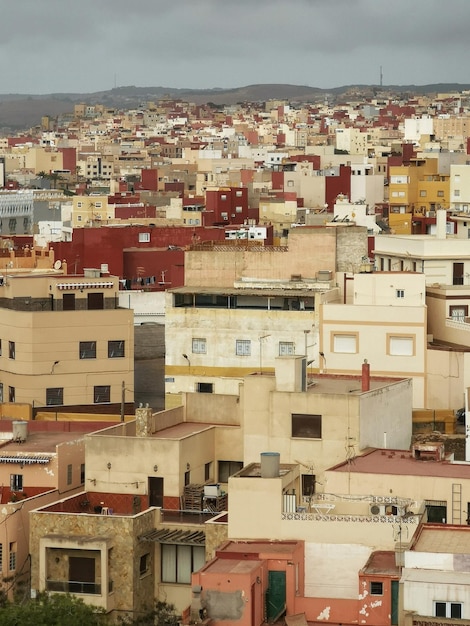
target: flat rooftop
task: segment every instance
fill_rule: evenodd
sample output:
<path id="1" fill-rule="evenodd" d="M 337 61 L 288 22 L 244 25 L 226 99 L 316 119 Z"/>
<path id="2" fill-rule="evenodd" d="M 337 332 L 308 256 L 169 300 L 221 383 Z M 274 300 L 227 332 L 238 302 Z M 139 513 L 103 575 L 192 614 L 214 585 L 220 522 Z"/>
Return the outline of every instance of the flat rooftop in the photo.
<path id="1" fill-rule="evenodd" d="M 417 538 L 412 547 L 412 550 L 420 552 L 448 553 L 459 554 L 470 554 L 470 526 L 429 525 L 424 524 L 417 536 Z"/>
<path id="2" fill-rule="evenodd" d="M 350 462 L 344 462 L 326 471 L 357 473 L 361 474 L 402 475 L 455 478 L 462 479 L 470 479 L 470 463 L 457 462 L 453 463 L 447 460 L 443 461 L 415 459 L 409 450 L 393 450 L 375 449 L 355 458 Z"/>
<path id="3" fill-rule="evenodd" d="M 1 454 L 19 454 L 42 453 L 56 453 L 56 445 L 82 439 L 86 433 L 80 432 L 65 432 L 43 431 L 30 433 L 26 436 L 26 441 L 22 442 L 14 440 L 8 440 L 2 439 L 0 449 Z"/>

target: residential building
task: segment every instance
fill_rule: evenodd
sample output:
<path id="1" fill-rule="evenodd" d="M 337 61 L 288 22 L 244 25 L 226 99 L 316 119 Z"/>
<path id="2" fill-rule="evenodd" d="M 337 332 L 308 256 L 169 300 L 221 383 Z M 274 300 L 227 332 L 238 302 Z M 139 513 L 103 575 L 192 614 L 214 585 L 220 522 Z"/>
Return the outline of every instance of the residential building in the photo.
<path id="1" fill-rule="evenodd" d="M 470 619 L 468 600 L 470 589 L 469 544 L 470 528 L 425 524 L 417 532 L 410 547 L 404 554 L 404 559 L 400 582 L 402 601 L 402 609 L 399 622 L 407 626 L 414 624 L 427 625 L 438 621 L 451 624 L 464 623 Z"/>
<path id="2" fill-rule="evenodd" d="M 10 404 L 10 410 L 4 407 L 3 414 L 7 416 L 18 410 L 15 405 L 29 404 L 35 407 L 55 407 L 91 405 L 95 409 L 108 405 L 119 413 L 122 409 L 123 400 L 132 401 L 134 362 L 133 314 L 131 310 L 118 308 L 119 281 L 116 276 L 104 275 L 97 269 L 90 269 L 80 276 L 68 274 L 66 264 L 56 260 L 55 269 L 30 271 L 6 267 L 0 280 L 1 308 L 2 313 L 0 326 L 1 348 L 0 364 L 2 372 L 0 390 L 2 402 Z"/>

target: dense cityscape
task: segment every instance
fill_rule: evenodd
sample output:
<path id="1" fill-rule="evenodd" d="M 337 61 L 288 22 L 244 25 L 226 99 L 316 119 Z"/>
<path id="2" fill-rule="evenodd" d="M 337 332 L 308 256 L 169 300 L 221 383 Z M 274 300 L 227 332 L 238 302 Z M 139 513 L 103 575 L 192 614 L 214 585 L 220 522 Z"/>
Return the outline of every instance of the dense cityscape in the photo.
<path id="1" fill-rule="evenodd" d="M 0 136 L 0 370 L 1 448 L 0 575 L 5 604 L 36 604 L 44 595 L 80 598 L 104 624 L 306 625 L 423 626 L 470 623 L 470 444 L 468 439 L 470 360 L 470 90 L 414 91 L 380 85 L 314 92 L 309 98 L 248 100 L 228 104 L 201 97 L 192 102 L 169 95 L 127 109 L 88 101 L 72 103 L 69 111 L 42 116 L 32 128 L 6 128 Z"/>

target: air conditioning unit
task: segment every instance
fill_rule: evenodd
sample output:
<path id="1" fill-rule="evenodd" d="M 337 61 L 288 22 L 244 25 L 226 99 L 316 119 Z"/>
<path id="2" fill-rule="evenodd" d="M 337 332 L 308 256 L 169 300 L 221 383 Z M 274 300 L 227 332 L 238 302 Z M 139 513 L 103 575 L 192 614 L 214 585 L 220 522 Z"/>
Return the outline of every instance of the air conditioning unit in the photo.
<path id="1" fill-rule="evenodd" d="M 370 505 L 370 514 L 376 516 L 381 515 L 385 515 L 386 513 L 386 509 L 384 504 L 378 504 L 374 503 Z"/>

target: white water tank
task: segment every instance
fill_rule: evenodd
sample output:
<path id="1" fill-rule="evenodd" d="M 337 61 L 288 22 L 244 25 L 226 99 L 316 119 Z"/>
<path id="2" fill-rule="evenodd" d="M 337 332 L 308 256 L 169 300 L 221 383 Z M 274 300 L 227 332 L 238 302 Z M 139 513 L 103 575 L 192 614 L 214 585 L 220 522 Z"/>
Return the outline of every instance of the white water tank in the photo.
<path id="1" fill-rule="evenodd" d="M 274 478 L 279 477 L 280 461 L 280 454 L 277 452 L 264 452 L 260 454 L 261 476 L 263 478 Z"/>
<path id="2" fill-rule="evenodd" d="M 26 441 L 27 437 L 28 427 L 28 421 L 21 421 L 13 421 L 12 426 L 13 441 L 23 442 Z"/>

